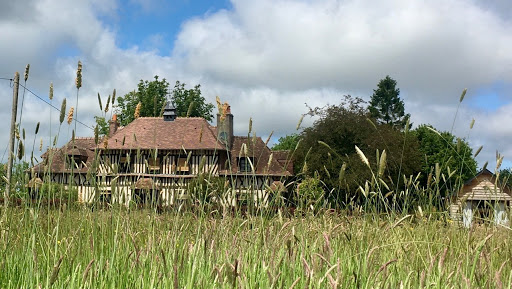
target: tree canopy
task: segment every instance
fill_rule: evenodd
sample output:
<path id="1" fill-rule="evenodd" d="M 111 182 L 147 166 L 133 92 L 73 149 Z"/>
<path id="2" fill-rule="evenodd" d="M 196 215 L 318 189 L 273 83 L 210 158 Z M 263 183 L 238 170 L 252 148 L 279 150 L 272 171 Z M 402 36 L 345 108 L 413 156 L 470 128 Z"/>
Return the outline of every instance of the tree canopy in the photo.
<path id="1" fill-rule="evenodd" d="M 169 84 L 165 78 L 160 81 L 158 76 L 155 76 L 153 81 L 147 81 L 140 80 L 137 89 L 128 93 L 122 97 L 118 97 L 118 108 L 119 110 L 118 119 L 123 126 L 131 122 L 135 119 L 135 111 L 140 102 L 140 105 L 138 111 L 138 116 L 145 117 L 155 117 L 160 115 L 163 107 L 164 107 L 167 101 L 167 96 L 169 93 Z"/>
<path id="2" fill-rule="evenodd" d="M 171 101 L 174 105 L 176 109 L 177 116 L 184 117 L 202 117 L 211 122 L 213 118 L 212 112 L 215 106 L 211 103 L 207 103 L 205 99 L 201 94 L 200 85 L 196 85 L 193 89 L 185 89 L 185 83 L 181 83 L 177 80 L 173 90 L 171 93 Z"/>
<path id="3" fill-rule="evenodd" d="M 168 100 L 166 96 L 170 96 L 171 103 L 175 106 L 177 116 L 184 117 L 203 117 L 209 121 L 214 117 L 212 113 L 214 105 L 206 102 L 205 98 L 201 94 L 200 85 L 196 85 L 193 89 L 186 89 L 185 84 L 177 81 L 172 91 L 169 91 L 169 84 L 164 77 L 161 81 L 158 76 L 155 76 L 153 81 L 140 80 L 137 89 L 123 96 L 118 98 L 118 118 L 121 125 L 126 125 L 135 119 L 135 113 L 137 109 L 137 117 L 160 117 Z"/>
<path id="4" fill-rule="evenodd" d="M 421 125 L 412 132 L 418 140 L 420 145 L 419 149 L 422 155 L 422 171 L 425 182 L 431 173 L 435 174 L 436 163 L 440 170 L 439 174 L 444 174 L 447 181 L 452 182 L 451 185 L 456 185 L 455 181 L 459 177 L 459 184 L 464 182 L 474 177 L 476 173 L 477 164 L 473 156 L 472 150 L 468 143 L 464 140 L 456 137 L 452 134 L 448 132 L 439 132 L 429 125 Z"/>
<path id="5" fill-rule="evenodd" d="M 340 105 L 330 105 L 323 108 L 311 109 L 310 114 L 318 118 L 311 127 L 305 128 L 300 135 L 301 141 L 295 154 L 296 173 L 308 176 L 318 175 L 333 194 L 329 197 L 345 203 L 352 199 L 361 198 L 356 189 L 367 180 L 372 180 L 372 172 L 382 171 L 381 179 L 391 187 L 396 184 L 397 180 L 401 180 L 403 175 L 409 176 L 421 168 L 420 157 L 418 150 L 418 143 L 412 135 L 394 129 L 387 125 L 372 122 L 362 99 L 346 96 Z M 387 156 L 385 170 L 372 156 L 376 155 L 377 150 L 381 153 L 385 150 Z M 356 145 L 369 160 L 370 168 L 361 160 L 361 156 L 356 151 Z"/>
<path id="6" fill-rule="evenodd" d="M 292 133 L 294 134 L 287 135 L 279 138 L 277 143 L 272 147 L 272 150 L 288 150 L 293 151 L 296 147 L 299 141 L 300 137 L 298 134 Z"/>
<path id="7" fill-rule="evenodd" d="M 380 123 L 384 123 L 390 125 L 395 128 L 404 129 L 410 116 L 409 114 L 405 114 L 405 109 L 403 101 L 399 98 L 400 91 L 397 87 L 397 82 L 388 75 L 385 78 L 380 80 L 371 98 L 368 109 L 372 117 L 376 119 Z"/>

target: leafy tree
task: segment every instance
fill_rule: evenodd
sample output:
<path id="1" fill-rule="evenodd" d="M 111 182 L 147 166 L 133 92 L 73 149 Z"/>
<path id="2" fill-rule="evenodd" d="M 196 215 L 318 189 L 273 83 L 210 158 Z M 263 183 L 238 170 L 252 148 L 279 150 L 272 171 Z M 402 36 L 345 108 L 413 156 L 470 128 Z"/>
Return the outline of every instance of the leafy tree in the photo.
<path id="1" fill-rule="evenodd" d="M 506 185 L 511 188 L 512 188 L 512 169 L 508 168 L 510 169 L 501 169 L 499 173 L 500 186 L 501 185 Z"/>
<path id="2" fill-rule="evenodd" d="M 97 116 L 93 117 L 95 118 L 96 123 L 98 126 L 99 131 L 98 131 L 100 136 L 103 136 L 108 135 L 109 131 L 109 125 L 106 120 L 105 117 Z"/>
<path id="3" fill-rule="evenodd" d="M 118 107 L 120 110 L 118 117 L 121 125 L 126 125 L 135 119 L 135 112 L 138 104 L 141 104 L 138 112 L 138 116 L 143 117 L 156 117 L 160 116 L 167 102 L 167 97 L 169 94 L 169 84 L 165 79 L 159 80 L 159 76 L 155 76 L 153 81 L 147 81 L 140 80 L 136 91 L 129 92 L 123 97 L 118 97 Z M 201 94 L 200 85 L 196 85 L 193 89 L 185 89 L 185 84 L 177 81 L 173 89 L 170 93 L 170 100 L 176 108 L 177 116 L 183 117 L 187 116 L 194 117 L 203 117 L 211 122 L 213 116 L 212 112 L 215 105 L 206 102 L 205 98 Z"/>
<path id="4" fill-rule="evenodd" d="M 196 85 L 193 89 L 185 89 L 185 84 L 177 81 L 171 94 L 171 102 L 175 105 L 177 116 L 183 117 L 187 116 L 192 117 L 202 117 L 211 122 L 213 118 L 212 112 L 214 108 L 214 105 L 206 102 L 205 98 L 201 95 L 200 84 Z"/>
<path id="5" fill-rule="evenodd" d="M 458 177 L 458 184 L 461 184 L 475 176 L 476 172 L 477 164 L 473 156 L 472 150 L 469 145 L 465 140 L 456 137 L 452 134 L 448 132 L 439 132 L 429 125 L 421 125 L 411 132 L 417 137 L 420 145 L 420 151 L 422 155 L 422 169 L 423 179 L 426 185 L 429 174 L 435 175 L 435 168 L 437 163 L 440 170 L 439 175 L 444 174 L 447 182 L 441 181 L 450 188 L 455 185 Z M 453 177 L 447 178 L 451 175 Z"/>
<path id="6" fill-rule="evenodd" d="M 167 96 L 169 92 L 169 84 L 165 78 L 160 81 L 158 76 L 155 76 L 153 82 L 140 80 L 136 91 L 129 92 L 123 97 L 118 97 L 118 107 L 120 110 L 118 117 L 121 125 L 126 125 L 135 119 L 135 111 L 138 104 L 141 104 L 140 109 L 138 112 L 141 117 L 159 116 L 163 108 L 167 101 Z"/>
<path id="7" fill-rule="evenodd" d="M 375 89 L 370 101 L 369 109 L 371 116 L 375 118 L 380 123 L 384 123 L 390 125 L 395 128 L 404 129 L 410 116 L 409 114 L 405 114 L 404 103 L 399 97 L 400 91 L 397 87 L 397 81 L 388 76 L 378 82 L 378 89 Z"/>
<path id="8" fill-rule="evenodd" d="M 287 150 L 294 151 L 299 141 L 300 137 L 298 134 L 292 133 L 294 134 L 284 136 L 279 138 L 278 143 L 273 146 L 271 150 Z"/>
<path id="9" fill-rule="evenodd" d="M 387 155 L 386 168 L 380 178 L 387 183 L 391 190 L 397 185 L 397 180 L 402 180 L 403 175 L 409 176 L 420 169 L 420 156 L 418 152 L 418 145 L 414 137 L 410 134 L 396 130 L 387 125 L 371 122 L 363 99 L 346 96 L 340 105 L 330 105 L 323 108 L 311 109 L 309 114 L 319 117 L 312 126 L 307 128 L 300 134 L 301 140 L 296 152 L 294 162 L 297 174 L 309 176 L 317 175 L 327 185 L 327 191 L 333 193 L 328 197 L 343 203 L 360 202 L 361 194 L 356 192 L 358 187 L 373 179 L 372 171 L 376 176 L 379 169 L 379 162 L 372 157 L 376 155 L 377 149 L 381 154 L 384 149 Z M 362 161 L 355 148 L 357 145 L 370 161 L 371 170 Z"/>

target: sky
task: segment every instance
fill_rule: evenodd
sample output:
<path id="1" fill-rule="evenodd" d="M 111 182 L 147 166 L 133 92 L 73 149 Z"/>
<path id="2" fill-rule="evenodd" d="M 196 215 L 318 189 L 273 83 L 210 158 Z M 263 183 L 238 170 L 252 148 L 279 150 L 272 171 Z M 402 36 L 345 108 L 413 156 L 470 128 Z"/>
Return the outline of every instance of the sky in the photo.
<path id="1" fill-rule="evenodd" d="M 430 1 L 402 0 L 377 1 L 369 0 L 200 0 L 124 0 L 30 0 L 14 1 L 0 0 L 0 78 L 12 78 L 17 70 L 23 75 L 26 63 L 30 63 L 30 74 L 26 86 L 42 99 L 20 89 L 21 125 L 26 131 L 27 151 L 39 157 L 39 142 L 43 139 L 43 153 L 57 133 L 59 145 L 70 139 L 75 124 L 59 126 L 59 113 L 47 103 L 59 108 L 64 97 L 74 107 L 81 124 L 77 124 L 76 136 L 93 136 L 94 116 L 102 116 L 97 99 L 98 92 L 105 101 L 115 88 L 119 97 L 135 89 L 139 80 L 151 80 L 156 74 L 172 83 L 178 80 L 191 88 L 199 83 L 206 101 L 215 103 L 215 96 L 230 103 L 235 119 L 235 134 L 247 135 L 249 119 L 253 120 L 253 130 L 264 139 L 273 131 L 273 143 L 280 137 L 295 132 L 300 118 L 311 107 L 340 103 L 342 96 L 348 94 L 369 100 L 379 80 L 389 75 L 397 81 L 401 97 L 414 125 L 430 124 L 440 131 L 448 131 L 467 140 L 474 151 L 484 146 L 477 159 L 480 166 L 489 161 L 488 169 L 494 169 L 497 151 L 505 157 L 504 167 L 512 167 L 512 28 L 512 2 L 505 0 L 434 0 Z M 0 79 L 0 96 L 4 103 L 0 108 L 0 116 L 4 123 L 0 128 L 0 160 L 5 163 L 12 101 L 11 81 Z M 74 82 L 78 60 L 83 63 L 83 85 L 78 94 Z M 54 87 L 54 99 L 50 101 L 48 95 L 50 82 Z M 311 125 L 315 119 L 305 117 L 302 127 Z M 466 98 L 459 104 L 460 94 L 467 87 Z M 37 122 L 41 123 L 38 135 L 33 135 Z"/>

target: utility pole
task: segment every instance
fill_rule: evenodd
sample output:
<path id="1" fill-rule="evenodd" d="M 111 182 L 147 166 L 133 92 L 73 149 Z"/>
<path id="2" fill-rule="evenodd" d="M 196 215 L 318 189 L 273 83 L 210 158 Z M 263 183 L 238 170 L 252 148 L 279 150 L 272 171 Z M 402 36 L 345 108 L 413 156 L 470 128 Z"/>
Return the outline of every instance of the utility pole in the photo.
<path id="1" fill-rule="evenodd" d="M 9 197 L 11 188 L 12 169 L 13 163 L 14 152 L 15 134 L 15 130 L 17 114 L 19 82 L 20 75 L 17 71 L 15 74 L 13 90 L 13 100 L 11 118 L 11 124 L 9 144 L 9 151 L 7 169 L 7 181 L 6 188 L 4 194 L 4 202 L 5 208 L 7 211 Z"/>

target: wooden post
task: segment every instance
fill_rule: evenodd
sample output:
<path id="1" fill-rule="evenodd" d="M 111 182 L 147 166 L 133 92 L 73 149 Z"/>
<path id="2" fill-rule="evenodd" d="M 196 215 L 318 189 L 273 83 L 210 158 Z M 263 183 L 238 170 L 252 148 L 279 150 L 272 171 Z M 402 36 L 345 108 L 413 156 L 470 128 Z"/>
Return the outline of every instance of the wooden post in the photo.
<path id="1" fill-rule="evenodd" d="M 17 71 L 15 74 L 13 90 L 13 100 L 11 118 L 11 124 L 9 144 L 9 151 L 7 169 L 7 179 L 6 188 L 4 194 L 4 200 L 5 210 L 8 206 L 8 201 L 10 193 L 11 187 L 12 170 L 14 153 L 15 131 L 17 112 L 18 98 L 19 82 L 20 75 Z"/>

